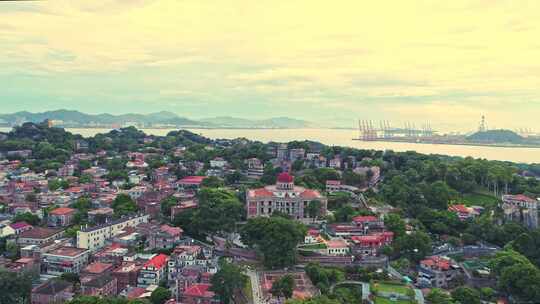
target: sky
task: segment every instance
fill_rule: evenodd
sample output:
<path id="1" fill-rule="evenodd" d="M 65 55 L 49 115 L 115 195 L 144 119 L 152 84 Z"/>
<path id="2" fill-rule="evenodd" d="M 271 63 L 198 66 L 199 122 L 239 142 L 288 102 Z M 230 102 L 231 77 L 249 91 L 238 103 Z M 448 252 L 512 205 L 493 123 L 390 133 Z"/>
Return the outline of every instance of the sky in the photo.
<path id="1" fill-rule="evenodd" d="M 540 131 L 540 0 L 405 1 L 385 0 L 374 1 L 348 0 L 329 1 L 317 0 L 129 0 L 53 0 L 47 1 L 0 1 L 0 112 L 7 113 L 24 110 L 34 112 L 66 108 L 91 113 L 147 113 L 166 110 L 191 118 L 230 116 L 249 118 L 266 118 L 284 116 L 312 121 L 327 125 L 354 126 L 357 119 L 388 120 L 392 126 L 401 126 L 408 121 L 421 125 L 428 121 L 435 129 L 464 131 L 477 128 L 483 114 L 491 128 L 529 128 Z"/>

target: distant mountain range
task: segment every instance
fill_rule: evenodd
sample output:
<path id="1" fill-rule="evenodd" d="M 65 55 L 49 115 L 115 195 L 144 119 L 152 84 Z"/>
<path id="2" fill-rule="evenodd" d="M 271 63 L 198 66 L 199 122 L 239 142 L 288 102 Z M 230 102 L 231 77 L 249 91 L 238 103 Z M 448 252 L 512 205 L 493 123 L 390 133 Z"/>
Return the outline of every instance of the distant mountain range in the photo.
<path id="1" fill-rule="evenodd" d="M 285 117 L 279 117 L 261 120 L 255 120 L 231 117 L 226 116 L 220 117 L 208 118 L 196 120 L 183 117 L 171 112 L 165 111 L 147 114 L 125 114 L 119 115 L 105 114 L 88 114 L 72 110 L 63 110 L 57 110 L 38 113 L 34 113 L 23 111 L 10 114 L 0 114 L 0 124 L 6 126 L 11 126 L 20 124 L 24 122 L 41 122 L 47 119 L 51 120 L 55 126 L 72 127 L 118 127 L 132 125 L 139 127 L 165 127 L 189 127 L 212 128 L 308 128 L 313 126 L 311 122 Z"/>

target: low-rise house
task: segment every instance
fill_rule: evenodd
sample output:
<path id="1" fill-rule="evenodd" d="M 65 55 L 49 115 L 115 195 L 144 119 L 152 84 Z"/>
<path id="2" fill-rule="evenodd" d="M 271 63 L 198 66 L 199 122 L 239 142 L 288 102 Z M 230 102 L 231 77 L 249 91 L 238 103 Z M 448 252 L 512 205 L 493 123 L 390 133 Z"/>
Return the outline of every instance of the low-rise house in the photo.
<path id="1" fill-rule="evenodd" d="M 355 256 L 374 256 L 378 255 L 381 248 L 392 243 L 393 239 L 393 232 L 385 231 L 385 232 L 368 235 L 356 236 L 351 236 L 352 246 L 352 251 Z"/>
<path id="2" fill-rule="evenodd" d="M 328 162 L 328 166 L 331 168 L 337 169 L 341 169 L 342 160 L 341 159 L 339 156 L 337 156 L 334 158 L 329 160 Z"/>
<path id="3" fill-rule="evenodd" d="M 167 225 L 161 225 L 146 223 L 137 226 L 137 231 L 146 237 L 146 249 L 164 249 L 173 248 L 180 243 L 180 241 L 183 235 L 183 230 L 179 227 L 174 227 Z"/>
<path id="4" fill-rule="evenodd" d="M 98 261 L 104 263 L 111 263 L 115 265 L 120 264 L 125 256 L 129 253 L 129 249 L 124 247 L 123 244 L 113 243 L 110 245 L 102 248 L 94 252 L 92 256 L 94 261 Z"/>
<path id="5" fill-rule="evenodd" d="M 40 227 L 35 227 L 35 228 L 22 232 L 18 235 L 17 244 L 22 245 L 39 245 L 51 242 L 55 240 L 60 239 L 63 235 L 64 231 L 61 229 L 46 228 Z"/>
<path id="6" fill-rule="evenodd" d="M 289 150 L 289 160 L 294 161 L 299 160 L 303 160 L 305 156 L 305 149 L 301 148 L 295 148 Z"/>
<path id="7" fill-rule="evenodd" d="M 89 257 L 89 250 L 73 247 L 65 247 L 65 246 L 50 251 L 42 255 L 42 261 L 47 273 L 53 275 L 60 275 L 64 273 L 78 273 L 87 265 Z"/>
<path id="8" fill-rule="evenodd" d="M 9 262 L 0 266 L 0 268 L 4 268 L 6 270 L 10 272 L 19 273 L 25 271 L 23 272 L 28 272 L 36 274 L 40 274 L 40 265 L 39 260 L 33 259 L 35 258 L 26 257 L 22 257 L 22 258 L 12 261 Z"/>
<path id="9" fill-rule="evenodd" d="M 178 180 L 175 184 L 177 190 L 195 190 L 199 189 L 201 184 L 202 184 L 203 180 L 207 178 L 207 176 L 188 176 Z"/>
<path id="10" fill-rule="evenodd" d="M 368 234 L 369 232 L 378 231 L 382 231 L 384 228 L 384 221 L 376 216 L 369 215 L 367 216 L 357 216 L 352 219 L 352 222 L 354 225 L 363 229 L 365 234 Z"/>
<path id="11" fill-rule="evenodd" d="M 224 159 L 220 157 L 213 158 L 215 159 L 210 160 L 210 167 L 213 168 L 217 168 L 224 169 L 228 164 L 228 162 Z"/>
<path id="12" fill-rule="evenodd" d="M 418 268 L 418 274 L 417 281 L 419 285 L 429 287 L 443 288 L 447 287 L 449 282 L 455 278 L 459 272 L 459 266 L 453 262 L 450 258 L 438 256 L 433 256 L 425 259 L 421 261 Z"/>
<path id="13" fill-rule="evenodd" d="M 190 209 L 194 209 L 198 207 L 198 203 L 197 200 L 192 199 L 194 200 L 189 200 L 181 202 L 177 205 L 171 207 L 171 221 L 173 221 L 177 215 L 185 211 Z"/>
<path id="14" fill-rule="evenodd" d="M 112 276 L 116 278 L 117 282 L 117 290 L 120 291 L 124 290 L 128 286 L 136 286 L 138 277 L 139 276 L 139 272 L 143 266 L 141 263 L 133 262 L 122 262 L 117 268 L 112 271 Z"/>
<path id="15" fill-rule="evenodd" d="M 327 251 L 327 255 L 336 256 L 340 256 L 345 255 L 349 253 L 349 246 L 346 240 L 345 240 L 341 238 L 337 238 L 335 239 L 330 240 L 326 243 Z"/>
<path id="16" fill-rule="evenodd" d="M 473 218 L 479 215 L 480 215 L 480 213 L 483 208 L 481 207 L 469 207 L 462 204 L 457 204 L 448 207 L 448 211 L 458 214 L 457 215 L 460 220 L 465 220 Z"/>
<path id="17" fill-rule="evenodd" d="M 105 263 L 97 261 L 89 264 L 82 270 L 82 274 L 89 275 L 99 275 L 111 272 L 114 269 L 114 265 L 111 263 Z"/>
<path id="18" fill-rule="evenodd" d="M 112 296 L 116 296 L 118 292 L 117 289 L 117 279 L 109 273 L 95 276 L 86 276 L 81 278 L 80 287 L 81 285 L 81 294 L 86 296 L 107 297 Z"/>
<path id="19" fill-rule="evenodd" d="M 88 220 L 91 222 L 98 224 L 103 224 L 113 218 L 114 211 L 115 210 L 109 207 L 103 207 L 105 208 L 100 208 L 92 210 L 87 213 L 88 215 Z"/>
<path id="20" fill-rule="evenodd" d="M 251 158 L 247 160 L 246 159 L 247 169 L 247 173 L 248 177 L 255 178 L 259 178 L 263 176 L 264 172 L 264 166 L 262 162 L 259 159 L 255 158 Z"/>
<path id="21" fill-rule="evenodd" d="M 31 294 L 31 304 L 51 304 L 64 303 L 72 300 L 74 295 L 73 290 L 73 283 L 57 279 L 52 279 L 32 289 Z"/>
<path id="22" fill-rule="evenodd" d="M 174 278 L 169 280 L 169 285 L 173 286 L 172 293 L 175 298 L 180 295 L 183 294 L 186 289 L 193 285 L 200 283 L 210 283 L 210 279 L 212 274 L 204 271 L 204 267 L 198 266 L 187 266 L 182 268 L 180 272 L 175 275 Z"/>
<path id="23" fill-rule="evenodd" d="M 47 219 L 48 225 L 50 227 L 63 227 L 71 225 L 72 222 L 76 211 L 75 209 L 64 207 L 60 207 L 62 208 L 57 208 L 51 211 L 50 212 Z"/>
<path id="24" fill-rule="evenodd" d="M 338 224 L 330 224 L 326 226 L 326 232 L 330 235 L 334 237 L 347 237 L 360 235 L 364 235 L 365 233 L 364 229 L 363 227 L 359 227 L 355 225 L 349 224 L 342 224 L 336 223 Z"/>
<path id="25" fill-rule="evenodd" d="M 137 281 L 137 287 L 147 287 L 150 285 L 159 285 L 160 281 L 166 278 L 167 272 L 167 262 L 170 258 L 164 254 L 160 254 L 153 257 L 143 265 L 144 266 L 140 269 Z"/>
<path id="26" fill-rule="evenodd" d="M 0 238 L 9 237 L 7 236 L 14 235 L 15 233 L 15 228 L 14 230 L 12 226 L 11 228 L 11 225 L 3 223 L 0 223 Z"/>
<path id="27" fill-rule="evenodd" d="M 220 303 L 219 300 L 215 299 L 215 293 L 210 290 L 211 284 L 194 284 L 186 289 L 182 294 L 181 299 L 182 303 L 189 304 L 216 304 Z"/>
<path id="28" fill-rule="evenodd" d="M 169 281 L 177 279 L 186 267 L 199 267 L 201 272 L 212 273 L 217 272 L 217 263 L 218 265 L 217 257 L 215 257 L 211 248 L 195 245 L 181 245 L 176 247 L 172 253 L 168 263 L 168 277 Z"/>
<path id="29" fill-rule="evenodd" d="M 316 229 L 309 229 L 304 239 L 304 243 L 307 244 L 319 243 L 320 234 L 318 230 Z"/>
<path id="30" fill-rule="evenodd" d="M 341 191 L 341 186 L 342 184 L 340 180 L 327 180 L 326 183 L 326 188 L 325 186 L 326 191 L 330 193 L 337 192 Z"/>

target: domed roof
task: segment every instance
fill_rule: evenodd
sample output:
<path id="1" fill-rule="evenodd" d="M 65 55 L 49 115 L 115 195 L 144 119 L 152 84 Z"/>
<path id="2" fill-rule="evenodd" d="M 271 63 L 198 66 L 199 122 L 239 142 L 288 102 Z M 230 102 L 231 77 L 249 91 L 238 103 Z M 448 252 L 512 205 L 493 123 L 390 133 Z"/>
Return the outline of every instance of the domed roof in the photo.
<path id="1" fill-rule="evenodd" d="M 293 178 L 289 173 L 285 172 L 281 173 L 280 173 L 277 178 L 277 182 L 282 183 L 291 183 L 293 182 Z"/>

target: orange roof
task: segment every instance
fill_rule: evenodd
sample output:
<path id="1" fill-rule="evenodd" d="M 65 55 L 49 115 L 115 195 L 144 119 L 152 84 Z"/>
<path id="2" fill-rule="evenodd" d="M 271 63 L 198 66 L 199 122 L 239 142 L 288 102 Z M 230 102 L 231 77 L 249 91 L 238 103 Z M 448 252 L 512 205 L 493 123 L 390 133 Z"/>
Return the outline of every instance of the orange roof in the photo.
<path id="1" fill-rule="evenodd" d="M 75 212 L 75 209 L 65 207 L 61 207 L 53 210 L 48 214 L 53 215 L 66 215 Z"/>
<path id="2" fill-rule="evenodd" d="M 163 254 L 159 254 L 148 261 L 144 264 L 144 267 L 153 267 L 157 269 L 159 269 L 166 265 L 167 262 L 169 258 L 167 255 Z"/>
<path id="3" fill-rule="evenodd" d="M 90 264 L 85 268 L 86 273 L 87 272 L 97 274 L 102 273 L 107 270 L 110 270 L 113 266 L 114 265 L 107 263 L 95 262 Z"/>
<path id="4" fill-rule="evenodd" d="M 457 204 L 459 205 L 453 205 L 449 207 L 448 208 L 449 211 L 453 211 L 461 213 L 470 213 L 469 208 L 462 204 Z"/>
<path id="5" fill-rule="evenodd" d="M 306 189 L 306 190 L 301 193 L 300 196 L 300 197 L 305 198 L 319 198 L 320 196 L 319 192 L 315 190 Z"/>
<path id="6" fill-rule="evenodd" d="M 423 265 L 431 267 L 435 266 L 437 268 L 441 270 L 448 270 L 450 267 L 450 261 L 447 259 L 442 258 L 438 256 L 433 256 L 419 262 Z"/>
<path id="7" fill-rule="evenodd" d="M 255 189 L 248 191 L 250 192 L 250 196 L 259 197 L 268 197 L 273 196 L 273 193 L 265 188 L 257 188 L 259 189 Z"/>
<path id="8" fill-rule="evenodd" d="M 353 221 L 357 223 L 372 222 L 374 222 L 378 220 L 378 218 L 374 216 L 357 216 L 353 218 Z"/>
<path id="9" fill-rule="evenodd" d="M 188 288 L 183 292 L 184 296 L 195 297 L 201 297 L 210 298 L 214 296 L 214 292 L 208 291 L 211 286 L 210 284 L 194 284 Z"/>

